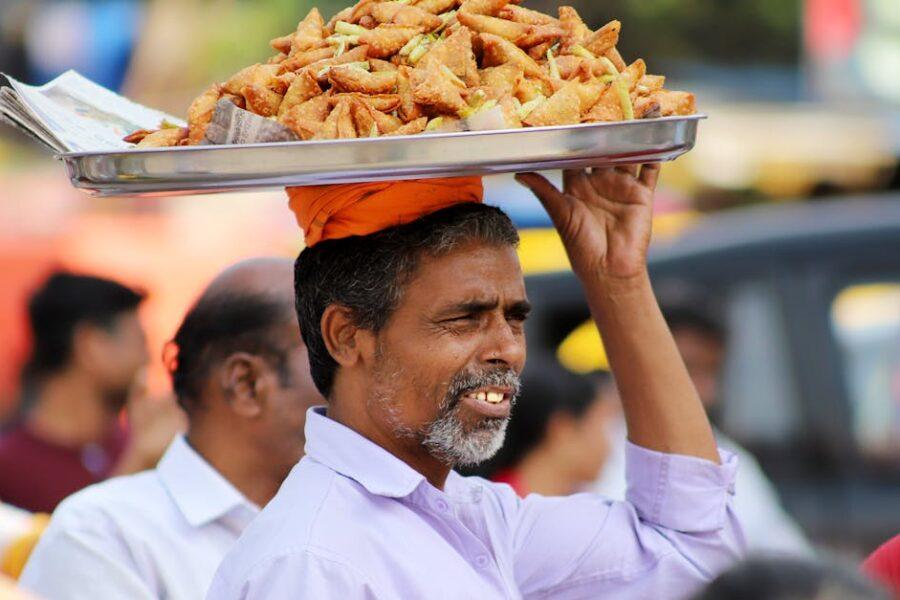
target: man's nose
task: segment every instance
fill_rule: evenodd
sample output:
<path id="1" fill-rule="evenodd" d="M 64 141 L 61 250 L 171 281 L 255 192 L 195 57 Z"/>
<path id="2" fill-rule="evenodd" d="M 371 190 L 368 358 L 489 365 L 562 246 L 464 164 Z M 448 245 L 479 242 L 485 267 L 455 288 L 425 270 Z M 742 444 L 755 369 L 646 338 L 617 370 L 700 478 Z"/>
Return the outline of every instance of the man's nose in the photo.
<path id="1" fill-rule="evenodd" d="M 484 342 L 480 357 L 481 361 L 496 366 L 504 366 L 520 372 L 525 364 L 526 348 L 525 338 L 520 325 L 516 327 L 503 316 L 491 319 L 490 325 L 486 328 Z"/>

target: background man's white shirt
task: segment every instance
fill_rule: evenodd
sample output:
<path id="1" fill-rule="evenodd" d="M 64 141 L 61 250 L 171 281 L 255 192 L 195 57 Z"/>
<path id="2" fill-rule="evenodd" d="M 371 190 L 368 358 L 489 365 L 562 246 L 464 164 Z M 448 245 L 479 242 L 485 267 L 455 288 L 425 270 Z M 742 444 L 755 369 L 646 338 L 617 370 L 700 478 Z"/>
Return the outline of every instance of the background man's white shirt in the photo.
<path id="1" fill-rule="evenodd" d="M 51 600 L 141 600 L 155 598 L 174 600 L 203 598 L 221 560 L 259 510 L 179 436 L 171 444 L 156 469 L 131 476 L 115 478 L 85 489 L 65 500 L 56 510 L 50 524 L 29 561 L 20 581 L 23 587 Z"/>
<path id="2" fill-rule="evenodd" d="M 719 431 L 715 430 L 716 439 L 721 448 L 731 451 L 738 457 L 740 464 L 735 483 L 736 494 L 733 505 L 734 511 L 742 525 L 749 553 L 784 554 L 798 556 L 814 556 L 814 550 L 798 525 L 782 506 L 775 487 L 766 476 L 758 462 L 748 451 Z M 616 500 L 624 500 L 626 488 L 625 467 L 625 451 L 626 431 L 623 420 L 610 434 L 612 444 L 610 454 L 596 482 L 588 486 L 588 490 Z"/>

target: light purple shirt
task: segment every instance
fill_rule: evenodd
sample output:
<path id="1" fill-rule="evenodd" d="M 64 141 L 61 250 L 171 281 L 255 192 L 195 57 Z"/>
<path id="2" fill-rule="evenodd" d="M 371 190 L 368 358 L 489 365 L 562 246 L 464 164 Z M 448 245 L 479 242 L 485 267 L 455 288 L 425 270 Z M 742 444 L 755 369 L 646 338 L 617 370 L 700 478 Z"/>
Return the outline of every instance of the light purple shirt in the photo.
<path id="1" fill-rule="evenodd" d="M 521 500 L 508 486 L 450 473 L 442 492 L 405 463 L 352 430 L 326 417 L 321 407 L 309 411 L 306 426 L 306 457 L 295 466 L 277 495 L 254 520 L 220 566 L 207 596 L 208 600 L 300 598 L 353 600 L 367 598 L 401 599 L 586 598 L 682 598 L 740 557 L 744 538 L 730 508 L 737 458 L 722 450 L 722 466 L 696 458 L 658 453 L 630 444 L 627 449 L 628 501 L 619 503 L 591 493 L 558 498 L 533 495 Z"/>

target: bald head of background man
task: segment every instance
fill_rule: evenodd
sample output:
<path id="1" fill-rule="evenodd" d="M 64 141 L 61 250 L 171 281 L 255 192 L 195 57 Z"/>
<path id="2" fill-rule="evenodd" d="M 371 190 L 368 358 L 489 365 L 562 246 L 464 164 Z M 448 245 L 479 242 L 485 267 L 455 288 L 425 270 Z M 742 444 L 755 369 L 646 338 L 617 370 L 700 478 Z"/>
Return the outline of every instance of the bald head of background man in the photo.
<path id="1" fill-rule="evenodd" d="M 203 598 L 219 562 L 263 505 L 268 503 L 303 452 L 306 409 L 323 401 L 313 385 L 294 307 L 292 261 L 267 258 L 239 262 L 214 279 L 186 315 L 168 349 L 167 360 L 175 393 L 188 418 L 188 432 L 174 440 L 155 470 L 128 477 L 115 478 L 74 495 L 61 504 L 22 575 L 22 585 L 44 597 L 65 600 L 93 598 Z"/>
<path id="2" fill-rule="evenodd" d="M 176 352 L 169 365 L 175 393 L 189 417 L 188 442 L 215 468 L 256 504 L 262 506 L 274 495 L 289 470 L 303 456 L 305 412 L 310 406 L 324 402 L 311 379 L 306 350 L 301 338 L 294 309 L 293 264 L 288 259 L 260 258 L 238 263 L 220 274 L 209 286 L 185 318 L 171 344 Z"/>

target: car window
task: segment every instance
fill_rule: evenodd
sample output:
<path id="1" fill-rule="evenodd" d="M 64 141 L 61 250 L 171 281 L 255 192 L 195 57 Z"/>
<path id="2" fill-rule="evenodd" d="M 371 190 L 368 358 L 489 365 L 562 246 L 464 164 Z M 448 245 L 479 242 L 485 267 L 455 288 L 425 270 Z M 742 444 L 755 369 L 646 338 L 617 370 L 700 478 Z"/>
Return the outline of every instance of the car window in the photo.
<path id="1" fill-rule="evenodd" d="M 831 309 L 832 328 L 840 350 L 853 418 L 853 431 L 862 454 L 870 459 L 894 462 L 900 457 L 900 281 L 870 282 L 846 287 L 835 296 Z"/>
<path id="2" fill-rule="evenodd" d="M 770 445 L 785 444 L 800 425 L 800 409 L 797 387 L 790 358 L 787 332 L 778 300 L 772 285 L 762 281 L 753 281 L 734 286 L 726 295 L 725 316 L 728 333 L 728 348 L 723 377 L 721 424 L 726 432 L 745 442 Z"/>
<path id="3" fill-rule="evenodd" d="M 718 290 L 710 290 L 712 299 L 722 299 L 728 341 L 727 356 L 723 372 L 721 408 L 719 424 L 726 433 L 750 444 L 781 445 L 788 443 L 799 426 L 800 417 L 797 387 L 790 359 L 786 329 L 774 289 L 768 282 L 755 281 L 736 285 L 723 294 Z M 586 321 L 572 331 L 557 348 L 557 358 L 564 367 L 578 373 L 609 369 L 600 337 L 592 321 Z"/>

